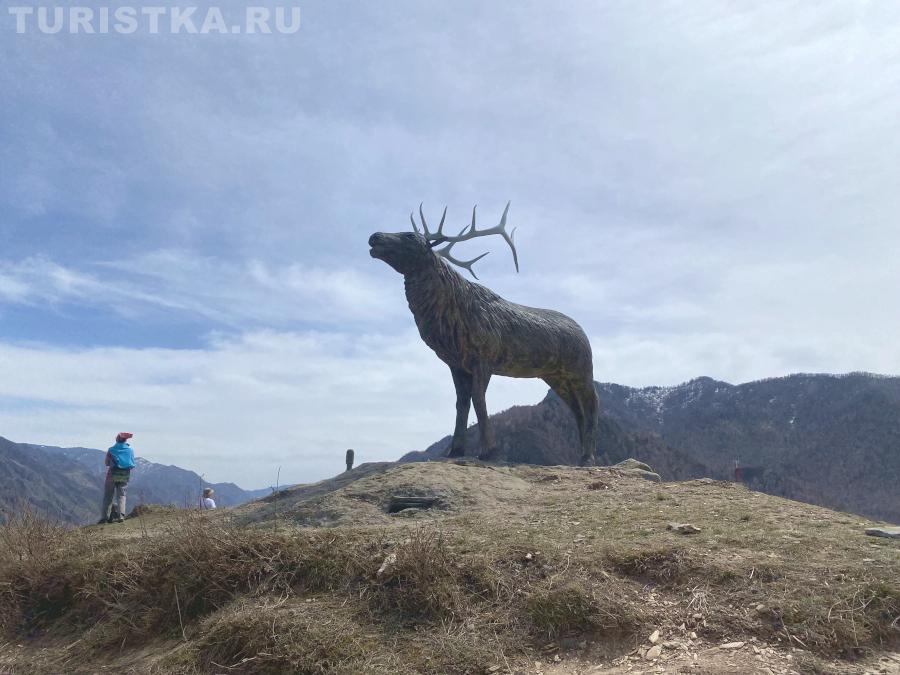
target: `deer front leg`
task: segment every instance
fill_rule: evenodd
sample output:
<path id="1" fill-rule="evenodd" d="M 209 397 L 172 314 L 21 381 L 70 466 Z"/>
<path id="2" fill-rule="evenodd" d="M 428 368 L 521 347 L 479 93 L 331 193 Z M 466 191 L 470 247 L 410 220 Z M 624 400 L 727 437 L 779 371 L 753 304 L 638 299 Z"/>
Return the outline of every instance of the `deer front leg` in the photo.
<path id="1" fill-rule="evenodd" d="M 478 457 L 482 460 L 490 460 L 495 454 L 497 449 L 494 434 L 488 418 L 485 395 L 492 373 L 483 369 L 474 369 L 473 376 L 472 399 L 475 410 L 480 432 L 481 449 Z"/>
<path id="2" fill-rule="evenodd" d="M 472 397 L 473 380 L 472 375 L 460 369 L 451 367 L 451 371 L 457 396 L 456 407 L 457 414 L 454 432 L 448 457 L 462 457 L 465 453 L 465 435 L 467 428 L 468 418 Z"/>

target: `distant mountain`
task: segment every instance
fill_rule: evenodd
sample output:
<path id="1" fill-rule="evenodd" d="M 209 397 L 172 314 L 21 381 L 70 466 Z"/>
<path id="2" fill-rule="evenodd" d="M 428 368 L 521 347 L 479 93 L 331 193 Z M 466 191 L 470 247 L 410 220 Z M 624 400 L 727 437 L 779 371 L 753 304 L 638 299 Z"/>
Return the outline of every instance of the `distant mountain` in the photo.
<path id="1" fill-rule="evenodd" d="M 751 487 L 773 494 L 900 523 L 900 378 L 857 373 L 847 375 L 797 375 L 735 385 L 703 377 L 672 387 L 632 388 L 610 383 L 595 383 L 601 402 L 601 432 L 598 449 L 604 461 L 612 463 L 630 455 L 648 463 L 666 479 L 680 479 L 705 475 L 720 479 L 732 479 L 737 462 Z M 573 417 L 552 392 L 539 405 L 514 408 L 493 416 L 502 453 L 507 460 L 546 464 L 570 464 L 578 461 L 577 438 Z M 400 461 L 419 461 L 439 457 L 449 446 L 449 435 L 422 452 L 409 453 Z M 468 430 L 468 444 L 473 455 L 478 450 L 477 425 Z"/>
<path id="2" fill-rule="evenodd" d="M 577 431 L 572 413 L 551 390 L 541 403 L 533 406 L 518 406 L 491 416 L 500 452 L 499 457 L 507 461 L 546 465 L 577 465 L 581 453 Z M 669 446 L 657 433 L 629 430 L 609 415 L 601 414 L 599 429 L 599 447 L 603 452 L 602 460 L 607 463 L 614 463 L 632 457 L 648 463 L 665 478 L 671 480 L 683 480 L 710 475 L 710 469 L 686 452 Z M 445 455 L 450 446 L 451 436 L 446 436 L 423 451 L 409 453 L 401 457 L 400 462 L 428 461 Z M 478 426 L 474 425 L 467 430 L 467 454 L 477 455 L 479 445 Z"/>
<path id="3" fill-rule="evenodd" d="M 23 502 L 45 515 L 70 523 L 85 523 L 98 517 L 101 497 L 99 481 L 76 461 L 64 456 L 55 456 L 51 452 L 14 443 L 0 436 L 0 521 L 5 520 L 4 514 L 17 510 Z"/>
<path id="4" fill-rule="evenodd" d="M 635 389 L 613 384 L 597 384 L 604 412 L 627 430 L 656 434 L 669 445 L 688 451 L 693 458 L 711 468 L 714 478 L 732 478 L 735 464 L 750 468 L 750 485 L 769 493 L 900 523 L 900 378 L 858 373 L 844 375 L 801 374 L 735 385 L 703 377 L 678 386 Z"/>
<path id="5" fill-rule="evenodd" d="M 105 451 L 81 447 L 63 448 L 12 442 L 0 436 L 0 517 L 26 503 L 42 513 L 65 522 L 80 524 L 91 522 L 98 517 L 106 469 L 104 465 Z M 140 504 L 171 504 L 182 507 L 196 505 L 202 488 L 213 487 L 218 506 L 234 506 L 268 494 L 270 489 L 245 490 L 231 483 L 207 483 L 197 473 L 177 467 L 157 464 L 138 457 L 128 487 L 128 509 Z"/>

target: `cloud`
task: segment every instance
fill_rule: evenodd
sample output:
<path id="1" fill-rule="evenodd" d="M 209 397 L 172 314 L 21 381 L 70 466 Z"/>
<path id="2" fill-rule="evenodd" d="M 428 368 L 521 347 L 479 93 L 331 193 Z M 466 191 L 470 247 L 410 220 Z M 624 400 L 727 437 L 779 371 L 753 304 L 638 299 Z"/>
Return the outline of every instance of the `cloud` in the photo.
<path id="1" fill-rule="evenodd" d="M 386 276 L 379 277 L 348 267 L 327 268 L 299 263 L 277 266 L 257 259 L 235 262 L 191 255 L 183 251 L 159 250 L 128 259 L 96 262 L 91 266 L 67 267 L 44 257 L 34 257 L 6 265 L 0 280 L 0 303 L 65 307 L 69 306 L 101 308 L 129 318 L 139 319 L 146 315 L 192 316 L 232 330 L 248 325 L 277 326 L 353 324 L 360 325 L 396 316 L 402 308 L 392 299 L 397 288 L 390 288 Z"/>
<path id="2" fill-rule="evenodd" d="M 23 302 L 30 293 L 30 287 L 15 275 L 7 274 L 0 274 L 0 301 L 12 303 L 13 302 Z"/>

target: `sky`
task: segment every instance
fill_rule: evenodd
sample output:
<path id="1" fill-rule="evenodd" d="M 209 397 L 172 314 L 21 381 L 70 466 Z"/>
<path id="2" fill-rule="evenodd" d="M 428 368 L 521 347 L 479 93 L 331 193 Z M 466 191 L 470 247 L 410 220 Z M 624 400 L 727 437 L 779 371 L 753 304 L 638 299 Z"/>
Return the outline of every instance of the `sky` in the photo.
<path id="1" fill-rule="evenodd" d="M 476 240 L 453 249 L 462 258 L 492 251 L 475 266 L 482 282 L 513 302 L 565 311 L 584 327 L 593 345 L 595 379 L 635 386 L 672 385 L 703 375 L 735 383 L 798 372 L 900 372 L 898 295 L 900 235 L 900 4 L 878 2 L 544 2 L 300 0 L 301 28 L 293 34 L 249 35 L 16 33 L 9 0 L 0 0 L 0 433 L 20 442 L 106 448 L 117 431 L 132 430 L 137 454 L 249 488 L 281 483 L 310 482 L 342 471 L 344 450 L 353 447 L 358 462 L 396 459 L 453 431 L 454 391 L 448 369 L 418 338 L 399 275 L 367 253 L 371 232 L 408 230 L 408 214 L 420 204 L 435 221 L 446 204 L 453 227 L 466 224 L 475 203 L 483 226 L 495 225 L 508 200 L 522 269 L 517 275 L 503 240 Z M 494 378 L 487 395 L 489 411 L 538 402 L 547 390 L 542 381 Z"/>

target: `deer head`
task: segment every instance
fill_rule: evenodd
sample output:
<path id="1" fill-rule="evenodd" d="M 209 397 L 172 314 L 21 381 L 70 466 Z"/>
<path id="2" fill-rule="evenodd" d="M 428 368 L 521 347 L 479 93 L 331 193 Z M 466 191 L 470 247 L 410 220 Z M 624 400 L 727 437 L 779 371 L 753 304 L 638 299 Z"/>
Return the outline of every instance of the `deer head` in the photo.
<path id="1" fill-rule="evenodd" d="M 487 252 L 467 261 L 457 259 L 450 252 L 454 245 L 460 242 L 496 234 L 502 236 L 511 249 L 517 273 L 519 270 L 517 253 L 514 243 L 515 228 L 510 232 L 506 232 L 506 221 L 510 203 L 508 202 L 498 225 L 490 228 L 480 230 L 476 229 L 476 212 L 477 206 L 473 208 L 471 223 L 463 228 L 457 236 L 445 235 L 443 231 L 447 210 L 446 206 L 436 232 L 430 232 L 420 203 L 419 212 L 422 230 L 417 226 L 412 212 L 409 216 L 414 232 L 383 233 L 378 231 L 369 238 L 370 256 L 383 260 L 400 274 L 409 274 L 432 262 L 432 257 L 436 255 L 457 266 L 464 268 L 477 279 L 472 267 L 476 262 L 488 254 Z M 442 248 L 435 248 L 447 244 Z"/>

